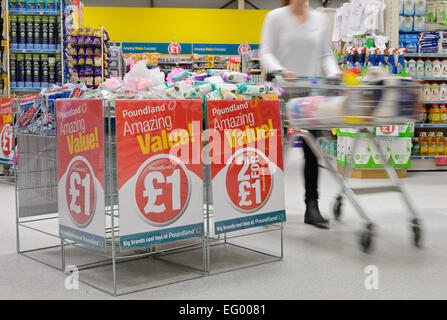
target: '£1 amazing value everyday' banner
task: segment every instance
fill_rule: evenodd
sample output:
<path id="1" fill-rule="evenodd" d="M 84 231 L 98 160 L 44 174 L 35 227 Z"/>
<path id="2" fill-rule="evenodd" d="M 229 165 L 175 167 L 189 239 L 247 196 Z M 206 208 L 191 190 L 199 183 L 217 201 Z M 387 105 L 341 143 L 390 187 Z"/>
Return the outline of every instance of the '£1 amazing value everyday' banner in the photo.
<path id="1" fill-rule="evenodd" d="M 215 231 L 218 234 L 286 221 L 284 199 L 282 146 L 279 101 L 208 101 L 208 118 L 210 133 L 210 149 L 212 179 L 213 199 L 215 214 Z"/>
<path id="2" fill-rule="evenodd" d="M 59 232 L 61 237 L 78 242 L 105 252 L 105 207 L 104 178 L 104 125 L 102 100 L 57 100 L 56 105 L 58 158 L 58 196 L 59 218 Z"/>
<path id="3" fill-rule="evenodd" d="M 203 236 L 203 178 L 201 154 L 201 137 L 202 105 L 200 100 L 117 100 L 116 107 L 117 144 L 120 218 L 120 246 L 122 250 L 147 246 L 153 244 L 173 241 L 193 237 Z"/>
<path id="4" fill-rule="evenodd" d="M 13 157 L 14 153 L 14 146 L 12 125 L 12 99 L 8 98 L 0 99 L 0 162 L 10 162 Z"/>

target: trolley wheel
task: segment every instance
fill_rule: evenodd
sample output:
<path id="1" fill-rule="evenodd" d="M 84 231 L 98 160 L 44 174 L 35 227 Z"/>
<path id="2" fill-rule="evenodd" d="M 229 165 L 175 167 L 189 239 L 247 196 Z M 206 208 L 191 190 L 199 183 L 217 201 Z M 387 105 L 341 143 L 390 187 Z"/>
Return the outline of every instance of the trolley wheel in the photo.
<path id="1" fill-rule="evenodd" d="M 370 224 L 367 224 L 366 228 L 360 235 L 360 242 L 361 250 L 365 253 L 370 253 L 372 249 L 372 247 L 374 232 L 373 233 L 374 226 L 372 223 L 368 223 Z"/>
<path id="2" fill-rule="evenodd" d="M 342 210 L 342 196 L 338 196 L 336 199 L 336 201 L 334 204 L 333 209 L 333 213 L 336 221 L 340 221 L 340 220 L 342 213 L 341 208 Z"/>
<path id="3" fill-rule="evenodd" d="M 422 228 L 418 219 L 416 218 L 412 220 L 411 225 L 413 233 L 413 243 L 415 247 L 419 248 L 421 247 L 422 229 Z"/>

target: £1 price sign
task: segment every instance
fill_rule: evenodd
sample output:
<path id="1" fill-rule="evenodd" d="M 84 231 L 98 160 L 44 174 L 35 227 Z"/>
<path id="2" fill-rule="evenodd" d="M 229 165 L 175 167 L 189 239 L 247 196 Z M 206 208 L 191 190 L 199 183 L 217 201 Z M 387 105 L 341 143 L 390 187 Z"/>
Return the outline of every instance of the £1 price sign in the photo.
<path id="1" fill-rule="evenodd" d="M 58 168 L 58 183 L 59 233 L 61 237 L 72 240 L 102 251 L 106 251 L 105 240 L 105 196 L 104 187 L 105 183 L 104 160 L 104 127 L 103 106 L 101 100 L 83 100 L 71 99 L 69 100 L 59 100 L 56 103 Z"/>
<path id="2" fill-rule="evenodd" d="M 187 206 L 191 189 L 188 172 L 182 162 L 174 157 L 167 155 L 160 155 L 154 157 L 141 167 L 136 183 L 135 193 L 135 197 L 139 212 L 145 220 L 152 224 L 159 225 L 169 224 L 179 218 Z"/>
<path id="3" fill-rule="evenodd" d="M 69 167 L 66 182 L 66 202 L 67 202 L 70 215 L 74 223 L 80 227 L 84 227 L 89 224 L 94 214 L 96 197 L 95 190 L 94 174 L 88 162 L 85 158 L 79 157 L 73 161 Z"/>
<path id="4" fill-rule="evenodd" d="M 6 98 L 4 99 L 0 99 L 0 158 L 6 160 L 12 159 L 14 146 L 12 125 L 11 127 L 12 120 L 11 99 Z"/>

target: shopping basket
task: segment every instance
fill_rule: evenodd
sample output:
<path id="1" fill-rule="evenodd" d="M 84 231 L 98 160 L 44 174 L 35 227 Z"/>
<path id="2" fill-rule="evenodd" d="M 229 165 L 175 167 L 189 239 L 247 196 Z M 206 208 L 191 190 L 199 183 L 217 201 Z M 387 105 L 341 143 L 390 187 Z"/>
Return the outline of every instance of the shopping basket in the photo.
<path id="1" fill-rule="evenodd" d="M 365 222 L 365 228 L 360 234 L 359 241 L 361 248 L 364 252 L 370 252 L 376 227 L 373 221 L 360 204 L 357 196 L 360 195 L 389 192 L 399 192 L 409 210 L 413 244 L 420 248 L 422 232 L 421 220 L 409 196 L 405 191 L 395 170 L 389 162 L 385 161 L 384 168 L 392 184 L 378 187 L 354 188 L 349 182 L 352 166 L 349 158 L 343 174 L 339 173 L 335 162 L 318 147 L 315 137 L 308 130 L 332 130 L 336 128 L 346 128 L 355 129 L 358 133 L 354 139 L 351 154 L 355 154 L 361 135 L 365 133 L 381 157 L 386 158 L 373 132 L 375 128 L 390 124 L 397 125 L 405 125 L 420 120 L 419 107 L 420 85 L 410 80 L 401 78 L 377 79 L 354 86 L 347 86 L 341 83 L 340 79 L 332 78 L 310 78 L 304 77 L 291 79 L 275 78 L 274 83 L 288 91 L 283 96 L 284 101 L 281 105 L 285 128 L 290 129 L 293 133 L 289 142 L 294 142 L 298 135 L 303 138 L 318 158 L 323 159 L 326 166 L 340 186 L 340 192 L 336 197 L 333 206 L 333 213 L 336 220 L 341 219 L 341 212 L 344 196 L 350 201 L 360 216 Z"/>

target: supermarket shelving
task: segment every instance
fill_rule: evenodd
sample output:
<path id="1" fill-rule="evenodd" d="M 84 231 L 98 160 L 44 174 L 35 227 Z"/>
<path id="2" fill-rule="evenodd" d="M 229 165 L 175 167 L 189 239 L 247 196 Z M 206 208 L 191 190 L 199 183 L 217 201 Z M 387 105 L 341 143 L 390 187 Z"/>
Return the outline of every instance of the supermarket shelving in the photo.
<path id="1" fill-rule="evenodd" d="M 15 87 L 11 88 L 10 77 L 10 54 L 38 54 L 61 55 L 61 61 L 63 61 L 64 43 L 63 39 L 64 29 L 64 23 L 60 24 L 59 28 L 61 28 L 60 33 L 62 36 L 60 40 L 60 49 L 52 50 L 48 49 L 26 49 L 10 48 L 10 37 L 9 18 L 12 16 L 51 16 L 60 17 L 63 22 L 64 14 L 63 4 L 59 10 L 52 11 L 34 10 L 10 10 L 8 5 L 6 6 L 5 15 L 7 17 L 6 34 L 7 38 L 6 45 L 8 51 L 6 67 L 7 65 L 8 92 L 7 96 L 10 97 L 17 93 L 33 93 L 40 92 L 42 88 Z M 62 83 L 65 83 L 65 66 L 63 62 L 61 66 L 62 70 Z"/>
<path id="2" fill-rule="evenodd" d="M 447 128 L 447 124 L 437 124 L 426 123 L 422 124 L 415 124 L 415 128 Z"/>
<path id="3" fill-rule="evenodd" d="M 42 49 L 12 49 L 11 47 L 10 52 L 10 53 L 15 54 L 55 54 L 60 54 L 61 52 L 61 50 Z"/>
<path id="4" fill-rule="evenodd" d="M 9 10 L 9 15 L 31 16 L 58 16 L 60 15 L 60 11 L 51 11 L 31 10 Z"/>
<path id="5" fill-rule="evenodd" d="M 406 59 L 407 58 L 447 58 L 447 54 L 441 53 L 409 53 L 404 55 Z"/>

